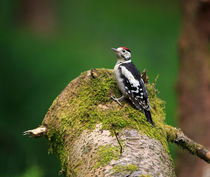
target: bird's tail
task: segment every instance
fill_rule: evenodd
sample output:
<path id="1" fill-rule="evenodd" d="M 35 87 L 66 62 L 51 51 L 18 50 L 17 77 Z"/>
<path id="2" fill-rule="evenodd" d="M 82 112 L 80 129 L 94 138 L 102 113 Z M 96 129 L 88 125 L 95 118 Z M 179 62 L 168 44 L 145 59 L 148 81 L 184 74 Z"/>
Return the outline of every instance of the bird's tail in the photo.
<path id="1" fill-rule="evenodd" d="M 154 127 L 154 123 L 152 119 L 151 114 L 149 110 L 144 110 L 144 112 L 148 122 Z"/>

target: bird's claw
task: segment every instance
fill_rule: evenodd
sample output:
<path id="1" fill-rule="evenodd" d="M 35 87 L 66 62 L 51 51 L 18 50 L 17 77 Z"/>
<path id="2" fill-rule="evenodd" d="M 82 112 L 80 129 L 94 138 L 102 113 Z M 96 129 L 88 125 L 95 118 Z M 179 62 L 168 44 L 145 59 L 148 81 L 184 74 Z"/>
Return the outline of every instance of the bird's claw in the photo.
<path id="1" fill-rule="evenodd" d="M 111 96 L 111 98 L 115 101 L 121 106 L 122 106 L 121 101 L 120 103 L 119 98 L 114 97 L 116 96 Z"/>

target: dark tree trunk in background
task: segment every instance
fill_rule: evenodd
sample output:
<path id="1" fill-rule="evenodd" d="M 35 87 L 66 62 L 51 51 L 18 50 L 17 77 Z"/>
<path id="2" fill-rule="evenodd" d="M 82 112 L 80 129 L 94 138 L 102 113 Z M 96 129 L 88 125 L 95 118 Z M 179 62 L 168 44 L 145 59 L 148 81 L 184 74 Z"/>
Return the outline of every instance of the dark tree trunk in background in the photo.
<path id="1" fill-rule="evenodd" d="M 20 2 L 20 6 L 17 17 L 21 25 L 25 26 L 30 27 L 33 31 L 41 33 L 47 33 L 52 31 L 54 27 L 55 19 L 54 9 L 55 5 L 54 1 L 48 0 L 21 0 Z"/>
<path id="2" fill-rule="evenodd" d="M 178 90 L 179 122 L 179 126 L 188 136 L 209 148 L 210 148 L 210 75 L 210 1 L 206 0 L 201 1 L 191 0 L 181 0 L 183 19 L 183 25 L 179 43 L 180 63 L 180 70 L 178 86 Z M 178 158 L 178 177 L 185 177 L 190 175 L 192 177 L 210 177 L 210 166 L 201 160 L 185 152 L 181 151 Z"/>

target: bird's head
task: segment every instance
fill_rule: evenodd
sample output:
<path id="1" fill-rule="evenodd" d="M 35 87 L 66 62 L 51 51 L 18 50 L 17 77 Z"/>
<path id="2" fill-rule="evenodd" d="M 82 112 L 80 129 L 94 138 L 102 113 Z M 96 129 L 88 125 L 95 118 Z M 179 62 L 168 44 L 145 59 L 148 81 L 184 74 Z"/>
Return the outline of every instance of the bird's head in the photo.
<path id="1" fill-rule="evenodd" d="M 111 49 L 116 53 L 118 60 L 123 61 L 121 62 L 127 61 L 131 59 L 131 52 L 129 48 L 124 47 L 120 47 L 116 49 L 114 48 Z"/>

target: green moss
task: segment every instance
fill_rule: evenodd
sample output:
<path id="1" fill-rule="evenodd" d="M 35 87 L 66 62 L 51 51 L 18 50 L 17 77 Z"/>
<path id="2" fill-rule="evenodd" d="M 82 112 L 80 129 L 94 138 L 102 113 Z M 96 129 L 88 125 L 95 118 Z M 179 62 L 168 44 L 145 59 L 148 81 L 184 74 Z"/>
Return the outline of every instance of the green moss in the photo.
<path id="1" fill-rule="evenodd" d="M 135 171 L 139 169 L 136 165 L 132 164 L 127 164 L 129 165 L 115 165 L 112 169 L 114 173 L 124 173 L 131 172 Z"/>
<path id="2" fill-rule="evenodd" d="M 71 82 L 61 94 L 56 98 L 45 117 L 43 124 L 49 126 L 48 136 L 50 147 L 50 149 L 58 155 L 62 162 L 62 166 L 69 163 L 68 159 L 64 156 L 65 152 L 71 152 L 71 146 L 85 129 L 90 131 L 94 129 L 97 123 L 101 123 L 103 129 L 112 131 L 114 126 L 115 131 L 119 132 L 124 128 L 132 128 L 137 130 L 141 133 L 158 140 L 162 143 L 166 151 L 169 152 L 164 128 L 164 124 L 165 112 L 164 114 L 165 103 L 156 96 L 158 92 L 154 84 L 146 84 L 150 101 L 152 108 L 151 112 L 153 120 L 155 124 L 154 128 L 147 122 L 144 114 L 132 106 L 129 101 L 126 100 L 122 102 L 122 106 L 120 106 L 109 97 L 112 95 L 119 96 L 121 95 L 117 86 L 115 79 L 114 80 L 112 70 L 102 69 L 97 69 L 95 77 L 91 77 L 87 72 L 82 73 L 79 78 Z M 101 155 L 105 159 L 97 163 L 101 165 L 105 164 L 116 157 L 112 150 L 108 149 L 111 151 L 106 151 L 104 156 L 101 150 Z"/>
<path id="3" fill-rule="evenodd" d="M 139 177 L 151 177 L 151 175 L 149 174 L 144 175 L 144 174 Z"/>
<path id="4" fill-rule="evenodd" d="M 120 148 L 119 146 L 115 146 L 108 145 L 104 146 L 100 146 L 98 150 L 98 152 L 96 156 L 96 160 L 97 162 L 95 166 L 95 168 L 99 168 L 98 167 L 107 165 L 111 160 L 118 160 L 120 156 Z"/>
<path id="5" fill-rule="evenodd" d="M 65 157 L 65 152 L 66 152 L 65 150 L 64 137 L 57 132 L 56 131 L 53 127 L 49 132 L 48 130 L 48 140 L 49 146 L 48 153 L 51 154 L 54 152 L 60 157 L 61 163 L 61 171 L 65 171 L 65 159 L 64 161 Z"/>

